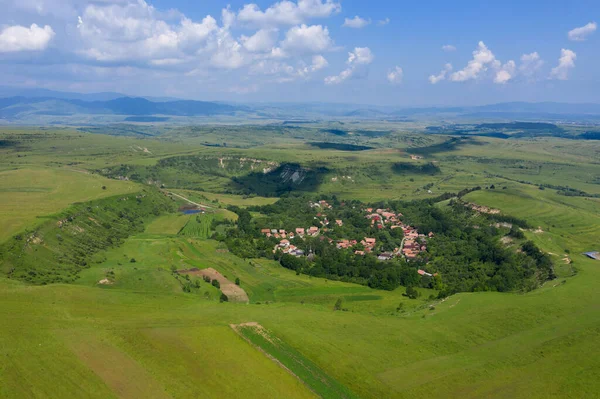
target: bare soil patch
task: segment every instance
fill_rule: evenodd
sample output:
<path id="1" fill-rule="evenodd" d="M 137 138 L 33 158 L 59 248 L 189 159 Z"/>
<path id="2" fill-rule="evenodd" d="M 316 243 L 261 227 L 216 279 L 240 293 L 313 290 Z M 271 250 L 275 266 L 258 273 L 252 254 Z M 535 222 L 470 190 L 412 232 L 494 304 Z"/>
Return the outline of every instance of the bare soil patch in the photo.
<path id="1" fill-rule="evenodd" d="M 202 269 L 192 268 L 194 269 L 182 270 L 178 271 L 178 273 L 192 276 L 201 277 L 208 276 L 211 280 L 217 280 L 220 285 L 220 289 L 228 298 L 230 302 L 240 302 L 247 303 L 249 302 L 249 298 L 245 291 L 234 283 L 229 280 L 216 270 L 212 268 Z"/>

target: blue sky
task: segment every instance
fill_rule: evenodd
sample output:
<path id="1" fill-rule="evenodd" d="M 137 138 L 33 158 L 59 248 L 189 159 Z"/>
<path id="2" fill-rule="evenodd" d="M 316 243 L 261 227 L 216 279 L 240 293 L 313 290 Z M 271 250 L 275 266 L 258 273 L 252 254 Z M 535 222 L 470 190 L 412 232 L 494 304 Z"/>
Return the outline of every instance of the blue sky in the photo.
<path id="1" fill-rule="evenodd" d="M 408 106 L 439 105 L 472 105 L 508 101 L 600 102 L 600 38 L 595 20 L 600 13 L 598 1 L 519 1 L 485 2 L 468 0 L 404 2 L 400 1 L 344 1 L 326 0 L 262 1 L 201 2 L 154 0 L 0 0 L 3 12 L 0 16 L 0 85 L 46 88 L 55 90 L 83 92 L 117 91 L 130 95 L 159 96 L 244 102 L 317 101 Z"/>

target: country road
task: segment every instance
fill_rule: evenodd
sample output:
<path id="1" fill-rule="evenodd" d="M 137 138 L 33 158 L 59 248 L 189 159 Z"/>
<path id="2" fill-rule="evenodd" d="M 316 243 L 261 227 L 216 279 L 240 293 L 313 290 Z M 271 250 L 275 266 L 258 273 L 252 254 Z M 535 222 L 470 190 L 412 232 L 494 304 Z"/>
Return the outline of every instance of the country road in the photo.
<path id="1" fill-rule="evenodd" d="M 177 197 L 189 203 L 197 206 L 200 207 L 212 209 L 216 209 L 215 208 L 207 205 L 201 204 L 195 202 L 190 200 L 187 198 L 175 193 L 168 191 L 165 190 L 166 193 Z"/>

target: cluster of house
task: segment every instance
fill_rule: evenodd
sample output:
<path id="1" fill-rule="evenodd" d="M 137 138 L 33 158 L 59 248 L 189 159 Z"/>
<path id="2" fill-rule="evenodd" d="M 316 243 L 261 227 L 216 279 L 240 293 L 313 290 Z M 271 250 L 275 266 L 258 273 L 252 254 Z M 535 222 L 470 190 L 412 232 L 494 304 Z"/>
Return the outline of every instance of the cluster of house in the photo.
<path id="1" fill-rule="evenodd" d="M 292 239 L 297 236 L 301 238 L 307 236 L 314 237 L 318 236 L 320 232 L 319 228 L 315 226 L 312 226 L 306 229 L 304 228 L 296 228 L 294 232 L 288 232 L 284 229 L 262 229 L 260 234 L 264 234 L 267 237 L 271 237 L 285 239 Z"/>
<path id="2" fill-rule="evenodd" d="M 366 208 L 365 210 L 367 214 L 366 218 L 370 220 L 372 225 L 379 229 L 382 229 L 389 225 L 393 228 L 402 226 L 402 222 L 398 219 L 403 216 L 401 213 L 396 214 L 392 212 L 388 209 L 379 209 L 373 210 L 373 208 Z"/>
<path id="3" fill-rule="evenodd" d="M 414 228 L 403 223 L 400 219 L 403 214 L 393 212 L 389 209 L 381 209 L 365 208 L 366 218 L 371 221 L 371 225 L 379 229 L 388 228 L 392 229 L 401 228 L 404 236 L 403 243 L 400 248 L 396 248 L 392 251 L 383 252 L 378 254 L 378 259 L 383 261 L 402 256 L 409 260 L 416 259 L 419 254 L 427 250 L 426 236 L 420 233 Z M 322 232 L 327 232 L 330 224 L 326 214 L 319 212 L 315 218 L 319 220 L 322 228 L 314 226 L 307 228 L 297 228 L 293 231 L 288 232 L 283 229 L 262 229 L 261 233 L 268 237 L 280 239 L 273 251 L 279 251 L 296 256 L 303 256 L 305 252 L 292 245 L 289 240 L 299 237 L 317 237 Z M 364 249 L 353 251 L 357 256 L 375 252 L 377 242 L 376 238 L 365 237 L 360 243 Z M 341 249 L 352 249 L 359 244 L 357 240 L 342 239 L 335 242 L 336 248 Z M 322 200 L 317 202 L 311 202 L 310 206 L 321 210 L 333 208 L 327 201 Z M 343 226 L 343 220 L 336 219 L 334 225 Z M 325 239 L 334 244 L 333 240 L 322 235 L 320 239 Z M 433 237 L 433 233 L 429 233 L 429 237 Z"/>
<path id="4" fill-rule="evenodd" d="M 305 252 L 301 249 L 298 248 L 290 243 L 290 241 L 286 239 L 282 239 L 280 243 L 276 245 L 273 251 L 273 253 L 274 253 L 279 250 L 283 253 L 286 254 L 292 255 L 297 257 L 304 256 Z"/>
<path id="5" fill-rule="evenodd" d="M 314 202 L 310 202 L 311 209 L 312 208 L 331 209 L 334 208 L 328 202 L 324 200 L 319 200 L 321 201 Z"/>
<path id="6" fill-rule="evenodd" d="M 426 238 L 424 234 L 419 234 L 416 229 L 409 226 L 402 227 L 404 235 L 404 243 L 402 247 L 402 254 L 409 260 L 414 259 L 421 253 L 427 250 L 426 242 Z M 428 237 L 432 238 L 434 234 L 431 231 L 428 236 Z"/>

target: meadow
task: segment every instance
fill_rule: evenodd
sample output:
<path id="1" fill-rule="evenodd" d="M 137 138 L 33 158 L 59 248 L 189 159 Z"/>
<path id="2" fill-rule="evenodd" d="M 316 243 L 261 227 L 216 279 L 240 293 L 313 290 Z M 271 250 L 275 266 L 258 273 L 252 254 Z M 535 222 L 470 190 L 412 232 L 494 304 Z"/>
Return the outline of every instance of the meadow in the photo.
<path id="1" fill-rule="evenodd" d="M 268 259 L 239 259 L 211 237 L 213 218 L 235 219 L 225 206 L 265 205 L 277 199 L 231 194 L 215 180 L 212 191 L 169 189 L 194 201 L 215 207 L 210 213 L 190 216 L 171 211 L 149 216 L 119 244 L 100 251 L 71 284 L 34 285 L 0 276 L 0 397 L 191 397 L 283 397 L 446 398 L 450 397 L 547 398 L 596 397 L 599 387 L 600 302 L 600 263 L 582 256 L 583 251 L 599 250 L 600 198 L 569 197 L 538 185 L 548 183 L 599 194 L 599 143 L 548 138 L 520 140 L 477 138 L 471 144 L 426 155 L 424 160 L 410 159 L 412 146 L 428 147 L 446 139 L 399 131 L 385 137 L 345 138 L 339 141 L 378 147 L 373 150 L 350 152 L 311 148 L 299 140 L 286 140 L 277 134 L 271 143 L 254 148 L 206 147 L 197 144 L 206 140 L 200 133 L 190 138 L 171 129 L 164 140 L 115 137 L 69 131 L 17 130 L 19 137 L 37 137 L 14 149 L 1 149 L 1 182 L 0 210 L 14 209 L 18 219 L 3 218 L 5 239 L 27 229 L 32 230 L 77 206 L 71 204 L 140 193 L 144 184 L 105 178 L 95 171 L 124 164 L 147 166 L 173 156 L 231 154 L 277 161 L 327 164 L 330 170 L 314 192 L 364 200 L 426 198 L 479 185 L 483 189 L 466 195 L 465 200 L 496 208 L 509 215 L 526 219 L 534 228 L 523 233 L 553 257 L 558 278 L 529 293 L 459 293 L 442 300 L 429 298 L 437 292 L 423 289 L 420 299 L 410 300 L 402 287 L 390 292 L 295 273 Z M 196 291 L 186 293 L 172 269 L 214 268 L 232 280 L 237 279 L 250 298 L 250 304 L 219 303 L 219 290 L 203 281 Z M 251 336 L 252 346 L 229 326 L 251 322 L 261 324 L 279 343 L 276 349 L 259 336 Z M 436 162 L 441 174 L 394 173 L 391 164 Z M 310 378 L 326 382 L 337 389 L 321 391 Z M 256 345 L 291 369 L 292 374 L 255 347 Z M 18 206 L 39 197 L 41 208 Z M 237 132 L 227 143 L 242 140 Z M 1 134 L 16 137 L 15 128 Z M 333 310 L 339 298 L 344 310 Z"/>

